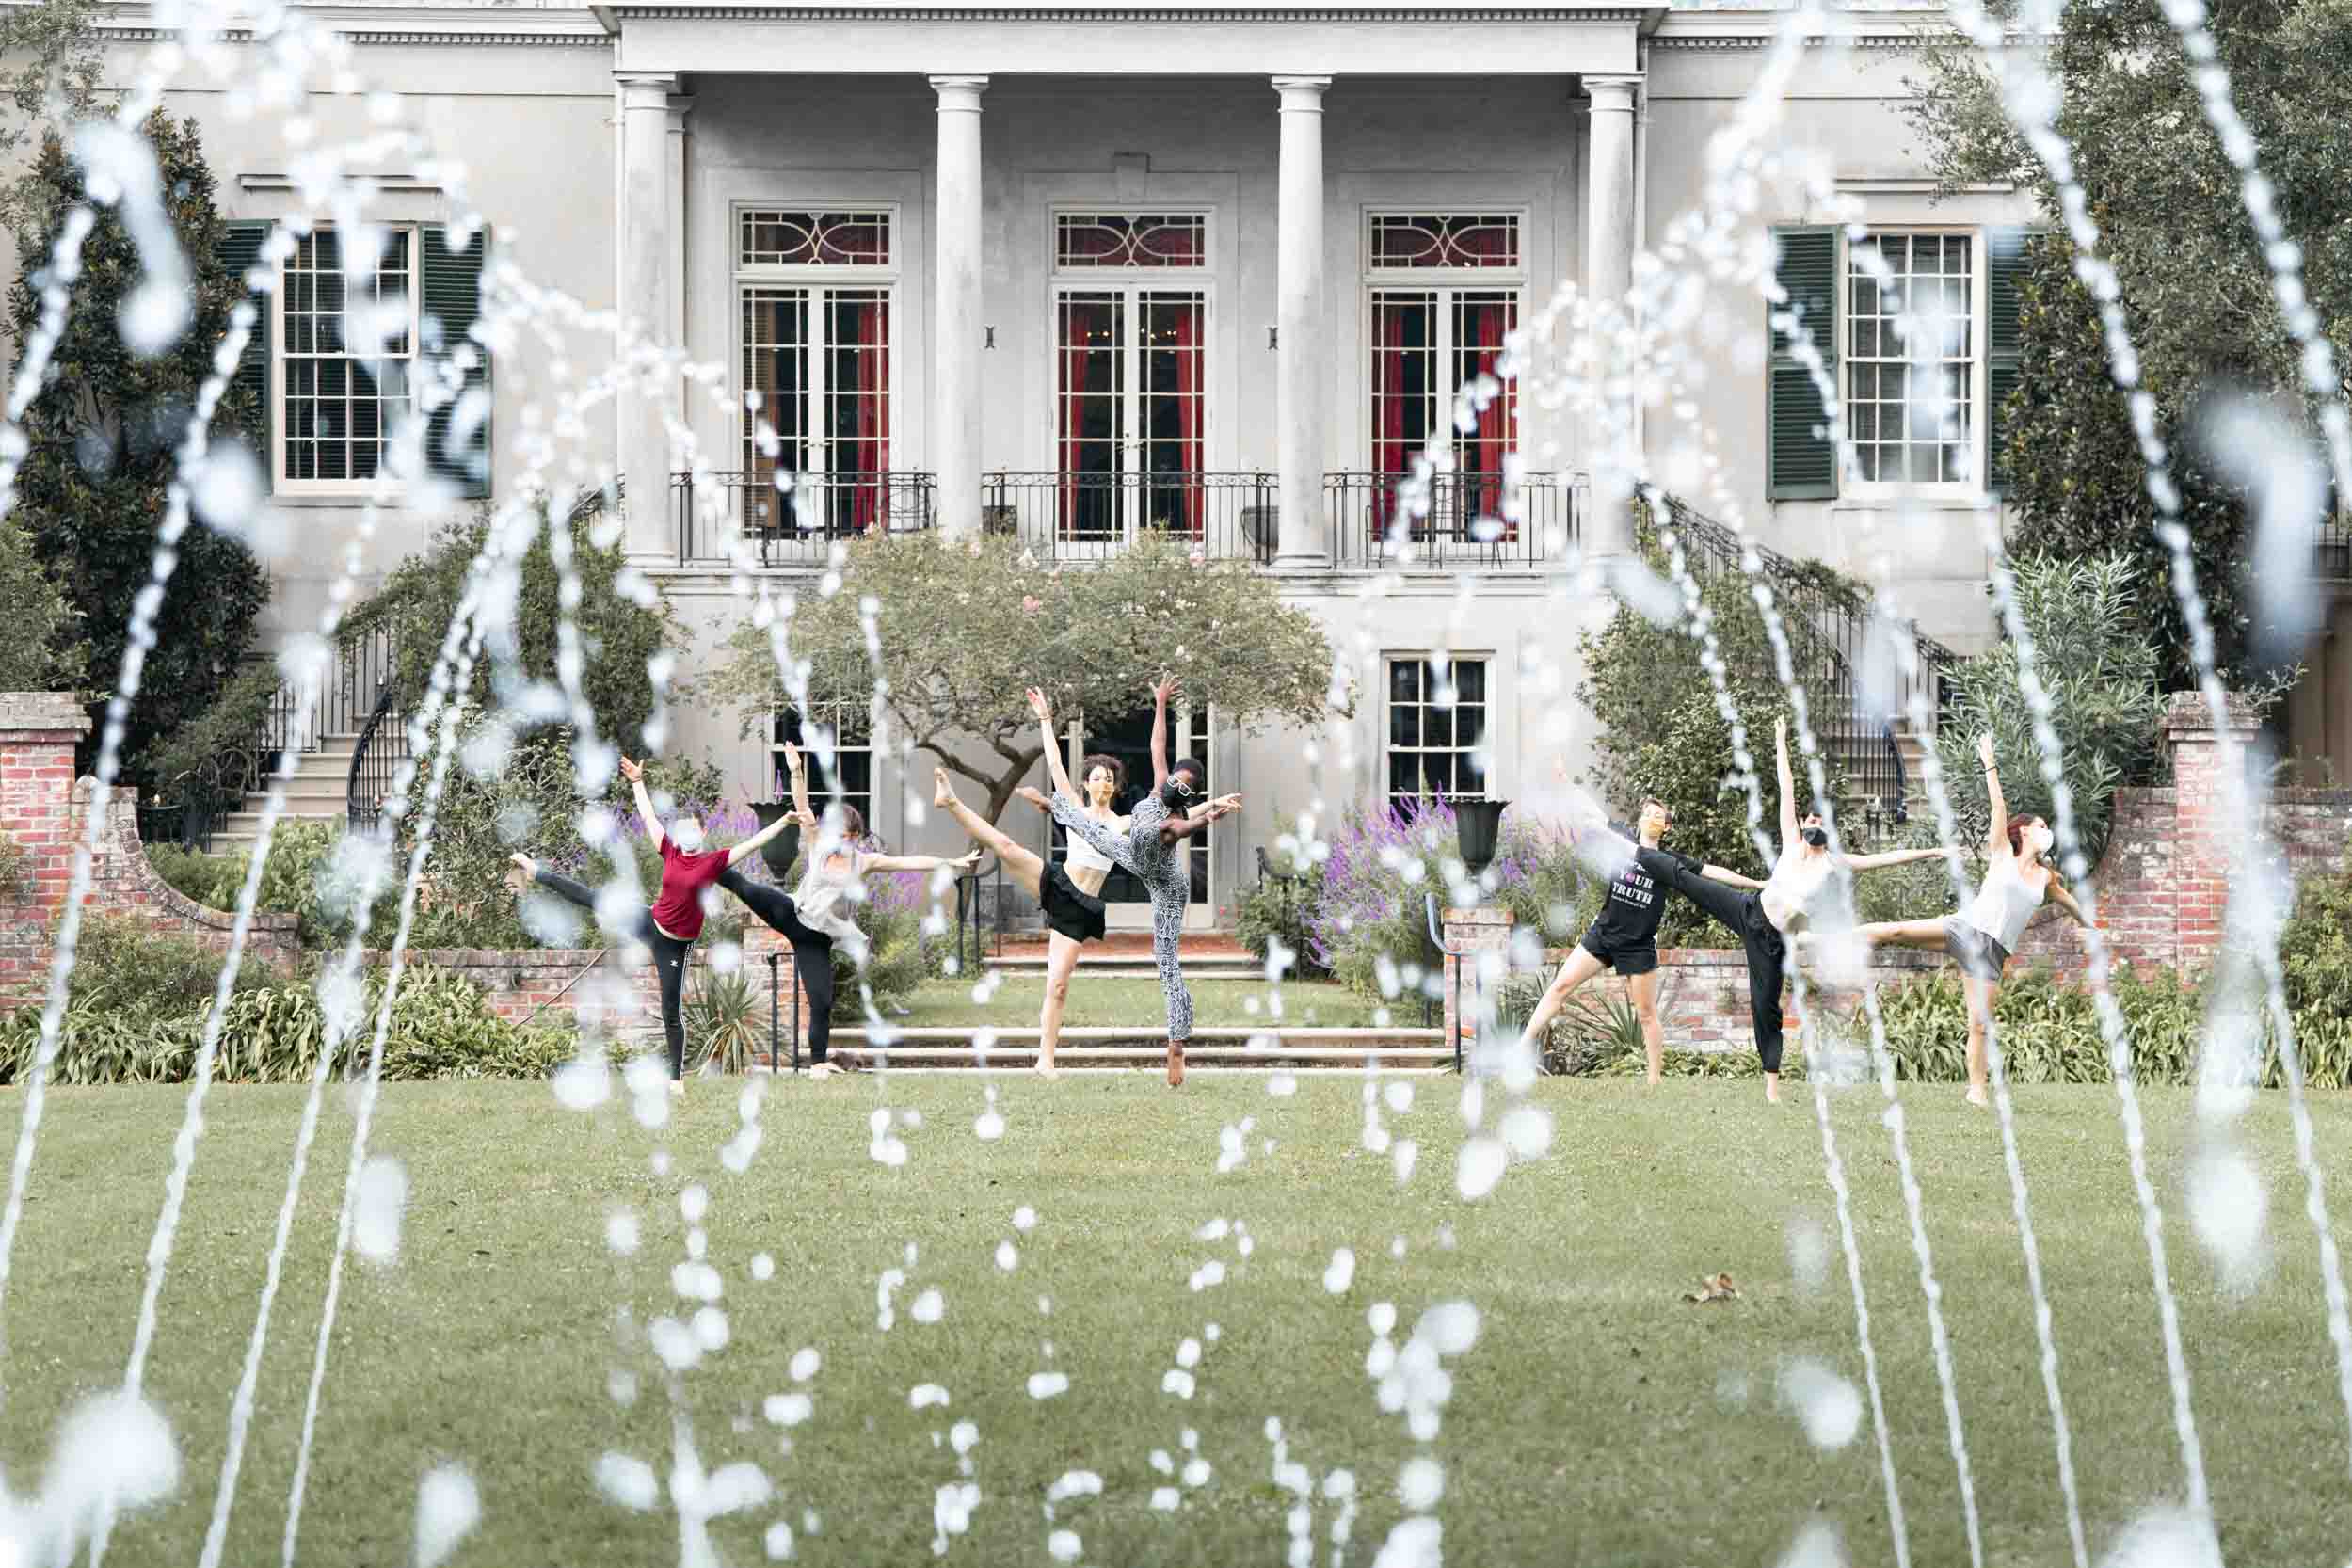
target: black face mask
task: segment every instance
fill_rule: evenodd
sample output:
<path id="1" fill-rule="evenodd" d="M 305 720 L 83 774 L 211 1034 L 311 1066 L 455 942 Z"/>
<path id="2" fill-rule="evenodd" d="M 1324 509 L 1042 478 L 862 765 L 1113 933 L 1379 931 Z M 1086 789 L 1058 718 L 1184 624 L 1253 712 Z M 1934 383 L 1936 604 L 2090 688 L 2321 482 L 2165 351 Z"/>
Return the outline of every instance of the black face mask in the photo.
<path id="1" fill-rule="evenodd" d="M 1801 837 L 1809 846 L 1818 849 L 1827 847 L 1829 838 L 1827 831 L 1819 827 L 1810 827 L 1802 830 Z"/>

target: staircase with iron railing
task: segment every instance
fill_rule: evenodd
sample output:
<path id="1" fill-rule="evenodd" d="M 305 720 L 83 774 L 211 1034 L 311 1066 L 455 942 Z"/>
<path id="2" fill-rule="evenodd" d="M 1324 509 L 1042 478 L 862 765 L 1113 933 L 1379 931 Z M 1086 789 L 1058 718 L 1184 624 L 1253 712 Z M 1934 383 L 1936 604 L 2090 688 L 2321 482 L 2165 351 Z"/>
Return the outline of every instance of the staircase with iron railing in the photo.
<path id="1" fill-rule="evenodd" d="M 1860 841 L 1893 837 L 1921 801 L 1921 761 L 1949 700 L 1949 677 L 1960 656 L 1907 622 L 1892 630 L 1911 642 L 1915 657 L 1902 669 L 1892 638 L 1872 630 L 1873 611 L 1866 596 L 1827 584 L 1819 568 L 1754 543 L 1670 496 L 1662 507 L 1643 503 L 1640 527 L 1655 540 L 1667 528 L 1682 545 L 1687 568 L 1700 583 L 1744 573 L 1744 552 L 1752 549 L 1790 639 L 1800 674 L 1807 688 L 1812 728 L 1823 751 L 1838 760 L 1847 783 L 1841 812 L 1847 837 Z M 1928 727 L 1925 734 L 1912 728 L 1913 697 L 1923 697 Z"/>

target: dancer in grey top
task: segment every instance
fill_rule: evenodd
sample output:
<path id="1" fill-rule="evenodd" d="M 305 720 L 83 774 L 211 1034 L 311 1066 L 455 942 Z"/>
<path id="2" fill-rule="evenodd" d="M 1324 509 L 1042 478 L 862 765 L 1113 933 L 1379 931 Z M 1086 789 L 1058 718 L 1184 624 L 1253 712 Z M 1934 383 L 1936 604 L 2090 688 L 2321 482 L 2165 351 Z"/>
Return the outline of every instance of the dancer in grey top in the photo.
<path id="1" fill-rule="evenodd" d="M 1968 1010 L 1968 1102 L 1980 1107 L 1987 1104 L 1989 1021 L 2007 961 L 2047 896 L 2082 926 L 2089 924 L 2079 905 L 2043 859 L 2055 839 L 2045 820 L 2031 814 L 2008 816 L 1997 769 L 1992 734 L 1980 736 L 1978 751 L 1985 769 L 1990 810 L 1986 873 L 1977 894 L 1962 913 L 1933 920 L 1863 925 L 1856 934 L 1867 946 L 1891 945 L 1944 951 L 1961 968 Z"/>
<path id="2" fill-rule="evenodd" d="M 1151 742 L 1156 791 L 1137 803 L 1124 831 L 1099 822 L 1067 793 L 1058 789 L 1049 801 L 1052 814 L 1073 837 L 1087 843 L 1144 883 L 1152 901 L 1155 956 L 1166 1003 L 1168 1025 L 1167 1077 L 1171 1086 L 1181 1085 L 1184 1074 L 1183 1048 L 1192 1032 L 1192 1002 L 1178 965 L 1178 943 L 1190 890 L 1189 855 L 1183 840 L 1213 821 L 1240 808 L 1241 797 L 1236 793 L 1201 804 L 1198 799 L 1206 782 L 1206 766 L 1192 757 L 1167 765 L 1167 703 L 1179 688 L 1174 678 L 1164 678 L 1154 690 L 1155 712 Z"/>

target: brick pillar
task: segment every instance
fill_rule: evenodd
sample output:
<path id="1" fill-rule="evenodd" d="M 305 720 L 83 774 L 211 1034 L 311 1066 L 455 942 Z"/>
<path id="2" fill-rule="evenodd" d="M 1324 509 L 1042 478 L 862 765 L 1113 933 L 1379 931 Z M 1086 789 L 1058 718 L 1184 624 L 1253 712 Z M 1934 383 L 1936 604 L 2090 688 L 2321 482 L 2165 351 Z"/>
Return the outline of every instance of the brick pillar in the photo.
<path id="1" fill-rule="evenodd" d="M 2221 943 L 2233 861 L 2233 841 L 2246 825 L 2232 820 L 2232 781 L 2224 775 L 2225 754 L 2214 717 L 2200 694 L 2174 693 L 2162 725 L 2165 741 L 2172 758 L 2174 774 L 2171 870 L 2174 877 L 2173 964 L 2186 969 L 2209 962 Z M 2228 713 L 2230 730 L 2243 752 L 2259 733 L 2248 708 L 2232 696 Z"/>
<path id="2" fill-rule="evenodd" d="M 36 1000 L 45 989 L 49 961 L 48 926 L 63 904 L 70 877 L 74 840 L 73 770 L 75 746 L 90 728 L 89 717 L 70 694 L 0 693 L 0 836 L 21 853 L 14 886 L 0 887 L 0 1003 Z"/>
<path id="3" fill-rule="evenodd" d="M 1493 1016 L 1493 988 L 1499 977 L 1498 965 L 1516 918 L 1506 909 L 1483 906 L 1470 909 L 1448 908 L 1442 911 L 1441 925 L 1446 952 L 1442 979 L 1445 1025 L 1444 1045 L 1465 1058 L 1477 1043 L 1480 1024 Z M 1481 954 L 1494 953 L 1496 958 L 1481 962 Z"/>

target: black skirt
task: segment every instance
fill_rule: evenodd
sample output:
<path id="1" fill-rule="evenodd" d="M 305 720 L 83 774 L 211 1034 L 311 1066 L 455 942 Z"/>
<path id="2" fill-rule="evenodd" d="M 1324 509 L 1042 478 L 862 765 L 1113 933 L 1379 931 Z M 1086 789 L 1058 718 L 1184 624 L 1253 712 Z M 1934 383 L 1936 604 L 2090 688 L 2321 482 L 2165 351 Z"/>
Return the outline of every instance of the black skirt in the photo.
<path id="1" fill-rule="evenodd" d="M 1041 904 L 1048 929 L 1080 943 L 1102 937 L 1106 928 L 1104 901 L 1082 891 L 1071 881 L 1063 864 L 1048 864 L 1041 879 Z"/>

